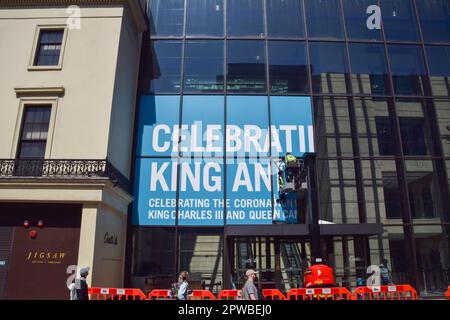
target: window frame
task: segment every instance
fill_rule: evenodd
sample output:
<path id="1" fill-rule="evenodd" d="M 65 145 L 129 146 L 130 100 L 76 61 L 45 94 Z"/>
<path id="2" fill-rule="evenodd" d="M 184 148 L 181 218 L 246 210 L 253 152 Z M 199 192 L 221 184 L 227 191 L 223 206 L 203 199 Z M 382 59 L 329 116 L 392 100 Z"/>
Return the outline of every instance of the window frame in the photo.
<path id="1" fill-rule="evenodd" d="M 68 29 L 67 25 L 38 25 L 36 28 L 34 37 L 32 50 L 31 55 L 29 62 L 28 71 L 58 71 L 62 70 L 64 60 L 65 50 L 68 34 Z M 49 65 L 41 66 L 35 65 L 36 60 L 40 43 L 41 33 L 47 31 L 58 31 L 58 30 L 63 32 L 63 36 L 61 44 L 61 48 L 60 52 L 59 61 L 57 65 Z"/>
<path id="2" fill-rule="evenodd" d="M 219 19 L 221 22 L 221 27 L 222 31 L 221 34 L 216 34 L 205 32 L 201 33 L 197 33 L 193 32 L 191 28 L 194 28 L 195 24 L 193 26 L 191 23 L 192 13 L 190 6 L 193 0 L 187 0 L 185 10 L 185 35 L 186 39 L 194 38 L 193 39 L 206 37 L 207 38 L 214 38 L 223 39 L 225 35 L 226 31 L 225 15 L 227 7 L 226 6 L 226 0 L 221 0 L 222 9 L 221 7 L 222 14 L 221 19 Z"/>
<path id="3" fill-rule="evenodd" d="M 22 118 L 22 123 L 20 133 L 19 141 L 17 149 L 17 153 L 16 158 L 19 159 L 33 159 L 34 157 L 20 157 L 25 144 L 39 144 L 46 143 L 43 151 L 45 159 L 45 151 L 47 143 L 48 137 L 48 130 L 50 125 L 51 113 L 51 105 L 45 104 L 43 105 L 25 105 L 25 106 Z M 46 132 L 47 137 L 45 139 L 41 138 L 37 139 L 29 138 L 31 139 L 24 138 L 24 132 L 26 124 L 30 124 L 26 122 L 26 118 L 28 114 L 28 112 L 31 108 L 40 109 L 45 109 L 50 111 L 48 122 L 47 133 Z M 38 122 L 32 122 L 31 124 L 38 124 Z M 35 157 L 39 159 L 41 158 Z"/>
<path id="4" fill-rule="evenodd" d="M 267 86 L 269 91 L 271 95 L 305 95 L 309 94 L 311 90 L 311 86 L 309 76 L 309 67 L 307 49 L 307 45 L 305 41 L 300 41 L 280 40 L 268 40 L 267 45 L 267 58 L 266 56 L 268 72 L 269 80 Z M 297 59 L 296 64 L 300 59 L 304 59 L 305 63 L 305 71 L 304 78 L 306 85 L 305 90 L 301 91 L 301 88 L 297 91 L 290 91 L 288 86 L 288 91 L 284 92 L 278 92 L 275 90 L 273 90 L 274 80 L 279 80 L 283 77 L 277 75 L 278 70 L 274 67 L 280 66 L 280 65 L 272 64 L 274 62 L 276 55 L 272 55 L 273 51 L 277 45 L 281 47 L 286 44 L 286 48 L 288 47 L 292 48 L 295 46 L 299 46 L 295 49 L 299 49 L 302 45 L 303 56 L 300 57 L 295 55 L 293 56 Z M 299 64 L 291 65 L 289 64 L 282 65 L 281 66 L 298 67 L 302 66 Z M 296 75 L 296 81 L 300 83 L 300 73 Z M 291 77 L 294 73 L 290 73 Z"/>
<path id="5" fill-rule="evenodd" d="M 40 99 L 26 98 L 22 98 L 19 105 L 16 122 L 15 129 L 14 137 L 11 150 L 10 157 L 12 159 L 19 159 L 19 154 L 21 141 L 22 141 L 21 137 L 24 123 L 25 112 L 27 107 L 49 106 L 51 110 L 45 150 L 45 154 L 44 159 L 50 158 L 52 152 L 52 148 L 54 139 L 55 125 L 56 121 L 58 105 L 58 99 L 45 99 L 47 98 Z"/>
<path id="6" fill-rule="evenodd" d="M 266 44 L 266 40 L 246 39 L 231 39 L 226 42 L 225 63 L 225 91 L 227 95 L 241 95 L 243 94 L 259 96 L 268 94 L 269 88 L 268 80 L 268 76 Z M 247 45 L 256 52 L 262 55 L 263 74 L 264 73 L 263 77 L 255 79 L 258 80 L 263 80 L 264 90 L 259 90 L 255 89 L 256 83 L 249 89 L 232 89 L 243 85 L 232 82 L 242 77 L 242 73 L 238 74 L 239 75 L 230 76 L 230 66 L 236 57 L 236 52 L 233 51 L 233 46 L 238 46 L 238 44 L 242 44 Z M 248 59 L 251 55 L 247 55 L 243 58 Z M 256 51 L 260 49 L 262 50 L 260 52 Z M 248 80 L 245 77 L 244 80 Z M 248 76 L 247 72 L 245 75 Z"/>
<path id="7" fill-rule="evenodd" d="M 182 82 L 183 94 L 220 94 L 220 93 L 224 94 L 225 90 L 226 67 L 225 64 L 225 41 L 217 39 L 205 40 L 190 39 L 185 41 L 184 48 L 184 56 L 182 60 L 183 77 Z M 200 45 L 198 44 L 205 46 L 212 45 L 212 44 L 220 46 L 221 55 L 220 59 L 216 59 L 217 61 L 221 60 L 221 65 L 223 81 L 221 83 L 217 82 L 213 84 L 223 88 L 215 90 L 193 90 L 191 86 L 188 85 L 187 81 L 188 76 L 192 76 L 189 68 L 194 59 L 199 59 L 194 55 L 190 55 L 191 52 L 189 50 L 195 49 L 195 45 Z"/>

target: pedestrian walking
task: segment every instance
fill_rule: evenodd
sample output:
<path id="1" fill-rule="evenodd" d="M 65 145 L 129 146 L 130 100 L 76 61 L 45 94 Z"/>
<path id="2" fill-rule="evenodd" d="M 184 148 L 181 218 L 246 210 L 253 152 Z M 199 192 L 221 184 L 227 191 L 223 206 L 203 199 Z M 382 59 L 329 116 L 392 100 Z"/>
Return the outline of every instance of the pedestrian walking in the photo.
<path id="1" fill-rule="evenodd" d="M 187 300 L 187 298 L 190 292 L 188 280 L 189 274 L 187 271 L 182 271 L 179 275 L 178 280 L 176 283 L 172 284 L 171 290 L 171 294 L 175 299 L 180 300 Z"/>
<path id="2" fill-rule="evenodd" d="M 391 273 L 388 267 L 388 261 L 387 259 L 383 259 L 383 260 L 379 267 L 380 268 L 381 284 L 382 285 L 388 285 L 392 284 L 392 280 Z"/>
<path id="3" fill-rule="evenodd" d="M 89 274 L 90 269 L 89 267 L 85 267 L 80 269 L 80 276 L 79 278 L 75 280 L 75 289 L 76 295 L 74 295 L 74 300 L 89 300 L 89 291 L 87 283 L 87 278 Z"/>
<path id="4" fill-rule="evenodd" d="M 259 300 L 258 292 L 256 286 L 255 287 L 255 282 L 257 278 L 257 272 L 252 269 L 250 269 L 246 271 L 246 277 L 247 279 L 245 284 L 242 290 L 242 294 L 243 300 Z"/>

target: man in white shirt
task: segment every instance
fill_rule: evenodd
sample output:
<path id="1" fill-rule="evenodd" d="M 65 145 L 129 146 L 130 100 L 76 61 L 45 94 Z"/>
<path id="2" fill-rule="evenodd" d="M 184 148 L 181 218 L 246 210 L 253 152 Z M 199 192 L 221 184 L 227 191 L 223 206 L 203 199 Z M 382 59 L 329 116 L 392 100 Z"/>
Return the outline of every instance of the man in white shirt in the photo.
<path id="1" fill-rule="evenodd" d="M 189 275 L 187 271 L 184 271 L 180 273 L 178 281 L 179 285 L 178 294 L 177 296 L 178 300 L 187 300 L 187 297 L 189 293 L 189 285 L 187 281 L 188 275 Z"/>

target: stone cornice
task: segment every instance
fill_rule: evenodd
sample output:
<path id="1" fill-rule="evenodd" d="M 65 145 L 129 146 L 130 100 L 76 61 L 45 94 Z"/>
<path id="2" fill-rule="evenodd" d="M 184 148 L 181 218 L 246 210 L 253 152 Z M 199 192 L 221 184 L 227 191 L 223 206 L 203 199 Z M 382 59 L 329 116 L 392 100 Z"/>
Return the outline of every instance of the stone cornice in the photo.
<path id="1" fill-rule="evenodd" d="M 130 1 L 135 2 L 140 2 L 136 0 L 0 0 L 0 7 L 5 6 L 13 7 L 28 6 L 59 6 L 82 5 L 122 5 L 125 3 Z"/>
<path id="2" fill-rule="evenodd" d="M 73 5 L 88 6 L 126 6 L 130 10 L 131 16 L 135 24 L 137 31 L 142 32 L 146 31 L 147 29 L 146 15 L 142 6 L 143 3 L 139 0 L 0 0 L 0 8 L 5 7 L 13 8 L 14 7 L 52 7 L 69 6 Z"/>
<path id="3" fill-rule="evenodd" d="M 16 87 L 14 89 L 16 93 L 17 97 L 32 96 L 56 96 L 60 97 L 64 96 L 65 92 L 65 88 L 63 87 L 44 87 L 26 88 L 22 88 Z"/>

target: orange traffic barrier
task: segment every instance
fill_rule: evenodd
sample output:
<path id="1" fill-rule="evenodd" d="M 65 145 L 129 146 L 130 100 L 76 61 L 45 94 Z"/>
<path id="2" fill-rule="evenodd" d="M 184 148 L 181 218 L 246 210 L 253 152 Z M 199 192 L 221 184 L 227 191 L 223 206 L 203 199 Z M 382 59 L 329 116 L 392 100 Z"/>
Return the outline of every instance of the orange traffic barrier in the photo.
<path id="1" fill-rule="evenodd" d="M 449 299 L 450 299 L 450 287 L 449 285 L 447 292 L 445 294 L 446 298 Z"/>
<path id="2" fill-rule="evenodd" d="M 170 290 L 165 290 L 155 289 L 150 292 L 148 296 L 148 300 L 173 300 L 170 296 Z"/>
<path id="3" fill-rule="evenodd" d="M 262 295 L 264 300 L 286 300 L 285 296 L 282 294 L 280 290 L 276 289 L 263 289 L 262 291 Z"/>
<path id="4" fill-rule="evenodd" d="M 387 286 L 357 287 L 353 294 L 353 300 L 418 300 L 418 295 L 415 289 L 409 285 L 389 285 Z"/>
<path id="5" fill-rule="evenodd" d="M 334 287 L 330 288 L 304 288 L 292 289 L 288 292 L 287 296 L 287 300 L 352 300 L 352 294 L 347 288 L 341 287 Z"/>
<path id="6" fill-rule="evenodd" d="M 130 289 L 108 288 L 98 288 L 94 287 L 89 289 L 90 300 L 146 300 L 146 295 L 139 289 Z"/>
<path id="7" fill-rule="evenodd" d="M 224 290 L 220 292 L 218 296 L 218 300 L 240 300 L 241 296 L 241 290 Z"/>
<path id="8" fill-rule="evenodd" d="M 208 290 L 193 290 L 191 295 L 188 296 L 188 299 L 191 300 L 216 300 L 216 297 Z"/>

